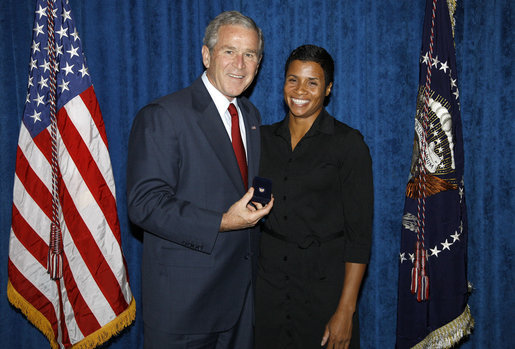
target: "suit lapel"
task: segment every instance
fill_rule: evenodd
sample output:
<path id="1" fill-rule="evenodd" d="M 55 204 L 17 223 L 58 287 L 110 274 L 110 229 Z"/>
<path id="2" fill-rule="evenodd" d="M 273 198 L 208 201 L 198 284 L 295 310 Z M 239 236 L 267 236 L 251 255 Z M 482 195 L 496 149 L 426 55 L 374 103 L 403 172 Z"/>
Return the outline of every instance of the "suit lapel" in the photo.
<path id="1" fill-rule="evenodd" d="M 197 122 L 200 128 L 213 149 L 217 157 L 226 171 L 228 176 L 238 192 L 243 196 L 244 192 L 243 183 L 233 148 L 222 121 L 221 120 L 215 105 L 210 96 L 201 79 L 199 78 L 191 85 L 193 89 L 193 105 L 197 112 Z"/>

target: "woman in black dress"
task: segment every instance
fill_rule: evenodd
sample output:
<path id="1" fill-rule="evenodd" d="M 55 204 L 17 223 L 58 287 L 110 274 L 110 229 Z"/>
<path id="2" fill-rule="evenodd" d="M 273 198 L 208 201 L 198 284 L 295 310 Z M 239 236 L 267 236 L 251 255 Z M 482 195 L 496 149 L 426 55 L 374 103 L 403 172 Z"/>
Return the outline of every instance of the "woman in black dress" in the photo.
<path id="1" fill-rule="evenodd" d="M 304 45 L 291 52 L 285 66 L 284 98 L 289 110 L 283 121 L 261 128 L 262 144 L 260 175 L 273 181 L 274 207 L 263 225 L 256 291 L 256 349 L 312 348 L 359 348 L 359 332 L 357 308 L 357 298 L 370 253 L 373 207 L 373 192 L 371 160 L 368 148 L 359 132 L 333 118 L 324 108 L 324 101 L 333 87 L 334 62 L 327 51 L 317 46 Z"/>

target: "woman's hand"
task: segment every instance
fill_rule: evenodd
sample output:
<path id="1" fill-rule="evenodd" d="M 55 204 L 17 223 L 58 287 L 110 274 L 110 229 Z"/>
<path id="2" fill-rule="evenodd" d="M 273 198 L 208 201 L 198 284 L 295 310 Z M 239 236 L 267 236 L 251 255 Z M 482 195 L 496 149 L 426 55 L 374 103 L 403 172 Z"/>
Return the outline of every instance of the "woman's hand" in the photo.
<path id="1" fill-rule="evenodd" d="M 352 323 L 353 311 L 343 311 L 337 310 L 333 315 L 327 324 L 325 330 L 322 340 L 321 346 L 324 346 L 327 342 L 327 349 L 348 349 L 350 342 L 352 334 Z"/>
<path id="2" fill-rule="evenodd" d="M 343 289 L 337 309 L 327 324 L 322 340 L 321 347 L 327 343 L 327 349 L 348 349 L 352 334 L 352 319 L 355 312 L 358 295 L 361 284 L 366 268 L 366 264 L 345 262 L 345 275 Z"/>

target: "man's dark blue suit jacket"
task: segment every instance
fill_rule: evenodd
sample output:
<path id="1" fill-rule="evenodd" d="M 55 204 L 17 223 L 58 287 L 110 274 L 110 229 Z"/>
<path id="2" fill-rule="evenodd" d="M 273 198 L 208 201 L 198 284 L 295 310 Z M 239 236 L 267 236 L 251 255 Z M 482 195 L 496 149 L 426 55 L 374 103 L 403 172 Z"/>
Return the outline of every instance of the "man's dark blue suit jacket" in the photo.
<path id="1" fill-rule="evenodd" d="M 256 228 L 219 233 L 222 213 L 243 196 L 245 190 L 231 143 L 214 103 L 200 77 L 191 86 L 150 103 L 139 112 L 134 121 L 129 142 L 127 173 L 128 210 L 131 221 L 144 230 L 142 273 L 143 317 L 145 325 L 172 333 L 203 333 L 223 331 L 232 328 L 238 319 L 247 291 L 253 292 L 251 286 L 258 236 Z M 249 184 L 257 173 L 259 164 L 260 140 L 259 132 L 260 118 L 259 112 L 245 97 L 238 98 L 238 104 L 245 120 Z"/>

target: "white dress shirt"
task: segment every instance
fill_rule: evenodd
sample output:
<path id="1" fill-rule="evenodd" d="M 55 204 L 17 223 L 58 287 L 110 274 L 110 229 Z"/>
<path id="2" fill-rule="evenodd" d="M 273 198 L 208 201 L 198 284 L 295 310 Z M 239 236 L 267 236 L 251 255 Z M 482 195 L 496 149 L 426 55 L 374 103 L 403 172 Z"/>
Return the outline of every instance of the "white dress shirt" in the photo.
<path id="1" fill-rule="evenodd" d="M 236 97 L 231 102 L 216 88 L 212 84 L 209 80 L 205 70 L 201 77 L 201 78 L 209 93 L 211 97 L 214 102 L 223 123 L 225 127 L 230 140 L 232 143 L 231 128 L 232 124 L 231 120 L 231 116 L 228 110 L 229 104 L 232 103 L 234 104 L 238 112 L 239 120 L 239 127 L 242 139 L 246 154 L 247 156 L 246 133 L 245 126 L 241 111 L 238 105 Z"/>

